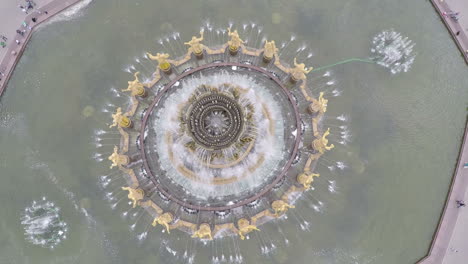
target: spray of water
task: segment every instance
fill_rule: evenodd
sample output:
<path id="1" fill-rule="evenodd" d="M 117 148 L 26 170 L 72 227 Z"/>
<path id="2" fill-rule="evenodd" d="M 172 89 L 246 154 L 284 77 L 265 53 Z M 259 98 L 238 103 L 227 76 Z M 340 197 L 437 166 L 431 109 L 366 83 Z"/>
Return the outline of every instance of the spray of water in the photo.
<path id="1" fill-rule="evenodd" d="M 415 54 L 413 52 L 414 43 L 406 37 L 403 36 L 399 33 L 392 29 L 383 31 L 375 36 L 372 41 L 372 46 L 371 51 L 373 55 L 373 59 L 376 63 L 389 69 L 392 74 L 403 72 L 407 72 L 410 68 L 413 63 L 415 58 Z"/>
<path id="2" fill-rule="evenodd" d="M 45 196 L 39 201 L 33 201 L 31 206 L 25 208 L 24 214 L 21 219 L 21 223 L 23 226 L 25 233 L 26 239 L 33 244 L 52 249 L 56 247 L 60 243 L 67 238 L 68 228 L 67 223 L 60 219 L 60 208 L 53 203 L 47 200 Z"/>

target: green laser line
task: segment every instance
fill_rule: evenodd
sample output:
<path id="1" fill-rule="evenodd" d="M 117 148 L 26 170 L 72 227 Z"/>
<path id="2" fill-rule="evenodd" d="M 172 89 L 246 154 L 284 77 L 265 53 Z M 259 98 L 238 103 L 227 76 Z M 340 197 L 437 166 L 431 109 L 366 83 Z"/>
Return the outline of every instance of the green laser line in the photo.
<path id="1" fill-rule="evenodd" d="M 355 58 L 352 58 L 348 59 L 332 64 L 317 68 L 313 69 L 312 72 L 313 72 L 329 68 L 335 66 L 343 64 L 350 62 L 358 61 L 359 62 L 371 63 L 375 63 L 374 61 L 366 59 Z"/>

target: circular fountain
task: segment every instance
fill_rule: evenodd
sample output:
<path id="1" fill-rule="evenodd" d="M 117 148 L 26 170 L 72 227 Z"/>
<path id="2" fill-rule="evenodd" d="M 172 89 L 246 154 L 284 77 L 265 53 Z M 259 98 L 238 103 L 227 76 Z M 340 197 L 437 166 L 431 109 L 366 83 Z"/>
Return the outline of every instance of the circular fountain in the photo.
<path id="1" fill-rule="evenodd" d="M 165 230 L 179 229 L 203 240 L 235 235 L 243 239 L 247 233 L 258 230 L 258 226 L 268 221 L 283 217 L 301 194 L 311 188 L 314 178 L 320 176 L 313 170 L 321 155 L 334 147 L 327 139 L 329 131 L 322 128 L 320 122 L 326 110 L 328 101 L 322 93 L 314 95 L 307 85 L 307 75 L 312 69 L 294 59 L 294 64 L 290 65 L 280 59 L 274 41 L 265 41 L 264 46 L 259 48 L 249 47 L 236 31 L 229 29 L 227 43 L 209 46 L 202 44 L 203 34 L 184 44 L 189 46 L 187 53 L 173 59 L 166 53 L 146 54 L 147 59 L 156 62 L 156 69 L 152 77 L 144 82 L 140 81 L 138 72 L 134 73 L 135 80 L 127 82 L 131 103 L 125 110 L 118 108 L 113 116 L 112 128 L 116 126 L 121 136 L 120 146 L 116 146 L 109 160 L 124 173 L 127 185 L 123 187 L 134 207 L 141 206 L 154 218 L 153 226 L 162 225 Z"/>
<path id="2" fill-rule="evenodd" d="M 26 239 L 33 244 L 52 249 L 56 247 L 60 243 L 67 238 L 68 230 L 67 223 L 61 220 L 60 213 L 60 208 L 53 203 L 47 200 L 44 196 L 40 201 L 33 201 L 32 205 L 26 208 L 20 222 L 24 228 Z"/>
<path id="3" fill-rule="evenodd" d="M 232 209 L 257 199 L 260 195 L 252 195 L 272 188 L 287 172 L 297 151 L 300 137 L 291 137 L 300 125 L 296 106 L 288 90 L 274 80 L 274 76 L 261 69 L 237 63 L 222 63 L 205 65 L 187 72 L 167 85 L 161 93 L 161 97 L 155 97 L 144 118 L 141 133 L 148 135 L 141 143 L 141 155 L 150 178 L 159 183 L 159 191 L 182 206 L 194 209 L 211 211 Z M 287 120 L 285 112 L 293 114 L 294 118 Z M 158 156 L 159 160 L 148 160 L 149 155 Z M 277 99 L 273 98 L 272 93 L 276 94 Z"/>
<path id="4" fill-rule="evenodd" d="M 408 71 L 413 63 L 416 55 L 412 52 L 415 45 L 410 39 L 391 29 L 392 30 L 385 30 L 374 36 L 372 40 L 372 45 L 371 51 L 373 55 L 373 59 L 376 63 L 389 69 L 392 74 Z"/>

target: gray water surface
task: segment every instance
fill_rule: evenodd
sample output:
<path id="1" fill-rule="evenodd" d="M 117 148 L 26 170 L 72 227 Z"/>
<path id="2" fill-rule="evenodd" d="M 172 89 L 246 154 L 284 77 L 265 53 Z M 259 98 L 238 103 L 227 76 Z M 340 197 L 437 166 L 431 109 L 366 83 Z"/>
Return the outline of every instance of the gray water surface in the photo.
<path id="1" fill-rule="evenodd" d="M 387 69 L 376 65 L 357 63 L 341 65 L 332 69 L 338 88 L 344 91 L 343 96 L 329 101 L 329 115 L 349 114 L 353 141 L 345 148 L 337 149 L 331 157 L 343 157 L 350 167 L 343 172 L 329 173 L 323 163 L 318 169 L 322 174 L 313 195 L 325 205 L 318 213 L 303 203 L 295 209 L 298 216 L 307 218 L 311 224 L 309 232 L 303 232 L 292 220 L 297 215 L 291 212 L 290 219 L 262 226 L 262 237 L 275 240 L 276 224 L 286 233 L 290 243 L 289 247 L 280 246 L 272 256 L 261 256 L 256 237 L 240 244 L 245 263 L 376 263 L 380 264 L 413 263 L 426 254 L 446 197 L 464 127 L 468 95 L 468 70 L 455 45 L 429 2 L 360 0 L 340 1 L 201 1 L 109 0 L 92 2 L 79 16 L 67 21 L 55 22 L 35 33 L 0 102 L 0 248 L 0 263 L 180 263 L 160 243 L 169 240 L 173 245 L 182 247 L 177 254 L 183 252 L 187 235 L 175 232 L 169 237 L 153 227 L 145 241 L 139 243 L 128 226 L 136 221 L 122 219 L 120 211 L 111 209 L 98 184 L 100 174 L 109 164 L 96 162 L 91 155 L 96 151 L 92 134 L 111 120 L 100 111 L 105 104 L 115 102 L 108 95 L 111 87 L 124 88 L 131 75 L 123 70 L 145 51 L 157 52 L 156 40 L 175 29 L 187 40 L 198 31 L 207 18 L 216 26 L 226 25 L 229 18 L 240 23 L 253 21 L 262 26 L 269 37 L 280 42 L 295 33 L 298 40 L 307 42 L 314 53 L 313 66 L 318 67 L 352 57 L 369 57 L 372 36 L 383 30 L 393 28 L 415 42 L 416 60 L 410 72 L 392 76 Z M 20 219 L 25 207 L 44 195 L 62 208 L 62 217 L 70 226 L 69 238 L 53 250 L 40 248 L 25 241 Z M 96 109 L 95 115 L 85 118 L 81 111 L 89 105 Z M 327 190 L 327 181 L 336 181 L 336 192 L 332 193 Z M 273 24 L 272 13 L 280 14 L 281 24 Z M 198 256 L 196 263 L 207 263 L 208 256 Z M 198 245 L 197 251 L 205 253 L 211 251 Z"/>

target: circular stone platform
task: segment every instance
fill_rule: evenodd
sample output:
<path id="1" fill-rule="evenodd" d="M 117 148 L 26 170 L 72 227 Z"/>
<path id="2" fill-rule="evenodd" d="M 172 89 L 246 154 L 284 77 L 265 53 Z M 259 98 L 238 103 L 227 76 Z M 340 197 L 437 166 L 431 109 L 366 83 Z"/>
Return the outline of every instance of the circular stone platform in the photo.
<path id="1" fill-rule="evenodd" d="M 270 73 L 258 67 L 234 63 L 216 63 L 204 65 L 186 72 L 168 84 L 154 100 L 143 120 L 142 132 L 147 134 L 146 140 L 141 143 L 141 155 L 148 175 L 162 194 L 177 203 L 191 209 L 215 211 L 235 208 L 254 201 L 274 187 L 286 173 L 296 155 L 301 138 L 291 136 L 301 125 L 297 108 L 290 93 L 277 78 Z M 214 117 L 222 121 L 226 131 L 210 129 L 208 117 Z"/>
<path id="2" fill-rule="evenodd" d="M 194 37 L 187 43 L 190 47 L 186 54 L 171 60 L 169 54 L 147 54 L 147 58 L 157 62 L 157 68 L 149 82 L 140 82 L 138 72 L 134 73 L 135 80 L 127 82 L 132 102 L 125 112 L 119 107 L 113 116 L 113 126 L 117 126 L 122 137 L 120 147 L 115 146 L 109 160 L 123 172 L 128 186 L 123 186 L 134 207 L 141 206 L 154 218 L 153 226 L 162 225 L 168 230 L 177 229 L 187 232 L 200 239 L 206 239 L 234 235 L 244 236 L 263 223 L 283 216 L 302 193 L 310 189 L 314 179 L 320 175 L 313 172 L 317 161 L 323 153 L 335 147 L 327 141 L 328 131 L 322 131 L 319 123 L 326 110 L 328 100 L 321 95 L 314 97 L 307 86 L 307 73 L 311 70 L 295 60 L 294 67 L 280 61 L 274 41 L 266 42 L 263 48 L 252 48 L 244 45 L 237 31 L 229 32 L 230 42 L 210 48 L 201 44 L 203 37 Z"/>

